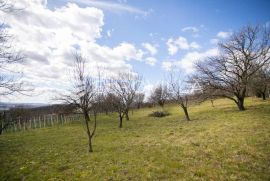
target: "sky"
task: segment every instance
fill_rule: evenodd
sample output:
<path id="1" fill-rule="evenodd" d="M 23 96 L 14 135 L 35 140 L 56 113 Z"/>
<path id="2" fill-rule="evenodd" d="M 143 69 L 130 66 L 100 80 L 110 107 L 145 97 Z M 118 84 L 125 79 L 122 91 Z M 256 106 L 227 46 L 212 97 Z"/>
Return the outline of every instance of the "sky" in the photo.
<path id="1" fill-rule="evenodd" d="M 23 62 L 10 68 L 19 72 L 23 72 L 23 80 L 30 83 L 35 89 L 30 96 L 16 95 L 0 98 L 0 102 L 53 103 L 53 98 L 70 87 L 71 81 L 70 71 L 73 64 L 73 55 L 74 51 L 80 51 L 87 61 L 87 68 L 91 75 L 95 75 L 101 68 L 105 77 L 120 72 L 135 72 L 143 76 L 143 84 L 141 90 L 148 94 L 153 87 L 163 80 L 170 71 L 177 70 L 184 77 L 194 72 L 194 62 L 204 60 L 208 57 L 218 55 L 217 42 L 226 40 L 232 33 L 240 30 L 242 26 L 259 24 L 270 26 L 270 0 L 264 0 L 187 0 L 110 0 L 19 0 L 11 0 L 20 11 L 9 14 L 0 11 L 0 20 L 6 24 L 9 32 L 13 37 L 12 42 L 16 51 L 20 51 L 25 57 Z"/>

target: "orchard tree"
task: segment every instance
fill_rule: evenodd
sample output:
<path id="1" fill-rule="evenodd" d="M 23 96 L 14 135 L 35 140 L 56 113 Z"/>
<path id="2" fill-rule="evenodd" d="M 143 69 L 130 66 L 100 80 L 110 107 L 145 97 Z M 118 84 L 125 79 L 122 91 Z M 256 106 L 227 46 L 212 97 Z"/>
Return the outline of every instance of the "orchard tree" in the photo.
<path id="1" fill-rule="evenodd" d="M 142 77 L 136 74 L 130 73 L 119 73 L 117 77 L 112 79 L 110 86 L 110 92 L 112 92 L 117 98 L 117 100 L 120 99 L 122 100 L 120 101 L 122 105 L 120 107 L 124 106 L 124 114 L 126 118 L 126 120 L 129 120 L 129 111 L 131 107 L 132 103 L 134 103 L 135 97 L 139 90 L 141 84 L 142 78 Z"/>
<path id="2" fill-rule="evenodd" d="M 239 110 L 245 110 L 244 103 L 245 98 L 247 93 L 247 88 L 249 83 L 253 75 L 264 66 L 270 62 L 270 41 L 269 43 L 270 33 L 269 28 L 260 26 L 246 26 L 239 31 L 231 35 L 231 36 L 227 41 L 219 43 L 219 55 L 214 57 L 209 57 L 206 61 L 202 61 L 196 64 L 196 72 L 193 78 L 197 80 L 202 87 L 210 92 L 214 93 L 213 96 L 224 97 L 233 100 L 237 105 Z"/>
<path id="3" fill-rule="evenodd" d="M 264 101 L 265 100 L 267 96 L 267 92 L 269 91 L 270 81 L 270 70 L 266 68 L 261 68 L 255 73 L 251 80 L 250 85 L 252 91 L 257 97 L 261 97 Z"/>
<path id="4" fill-rule="evenodd" d="M 78 109 L 82 112 L 84 119 L 84 123 L 86 127 L 86 131 L 88 138 L 88 150 L 89 152 L 93 152 L 92 143 L 92 138 L 94 137 L 96 129 L 97 122 L 96 117 L 97 119 L 98 104 L 99 98 L 98 93 L 99 91 L 97 85 L 96 79 L 95 79 L 91 76 L 87 74 L 85 66 L 86 64 L 86 59 L 82 57 L 82 55 L 78 53 L 77 52 L 74 56 L 73 78 L 72 81 L 72 89 L 67 91 L 69 92 L 65 95 L 62 95 L 60 99 L 64 101 L 66 103 L 74 105 Z M 90 113 L 92 113 L 94 118 L 92 121 L 90 118 Z"/>
<path id="5" fill-rule="evenodd" d="M 163 109 L 165 102 L 168 100 L 169 96 L 169 91 L 167 85 L 163 84 L 160 84 L 154 88 L 150 96 L 150 101 L 157 104 L 163 108 L 161 109 Z"/>
<path id="6" fill-rule="evenodd" d="M 133 107 L 137 107 L 135 108 L 140 109 L 143 103 L 145 96 L 145 94 L 143 93 L 137 93 L 135 96 L 134 100 L 134 104 L 135 106 Z"/>
<path id="7" fill-rule="evenodd" d="M 170 98 L 176 102 L 182 109 L 185 115 L 187 121 L 190 121 L 190 119 L 188 111 L 188 107 L 189 101 L 191 98 L 192 91 L 188 85 L 185 81 L 181 80 L 180 76 L 172 73 L 171 72 L 169 82 L 169 86 Z"/>

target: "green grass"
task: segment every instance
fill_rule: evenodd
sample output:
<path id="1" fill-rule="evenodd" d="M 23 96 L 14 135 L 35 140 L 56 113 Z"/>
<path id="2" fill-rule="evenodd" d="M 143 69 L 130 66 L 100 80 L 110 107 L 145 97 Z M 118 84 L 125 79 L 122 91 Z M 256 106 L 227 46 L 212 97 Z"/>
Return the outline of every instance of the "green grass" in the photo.
<path id="1" fill-rule="evenodd" d="M 37 129 L 23 132 L 9 133 L 0 136 L 0 180 L 131 180 L 250 180 L 254 181 L 265 180 L 270 180 L 270 102 L 257 99 L 249 98 L 246 102 L 247 111 L 239 112 L 233 103 L 228 100 L 216 100 L 214 109 L 209 102 L 190 107 L 191 122 L 185 122 L 183 113 L 178 106 L 170 105 L 165 108 L 172 114 L 163 118 L 147 117 L 155 108 L 147 108 L 136 111 L 130 117 L 131 121 L 124 121 L 123 128 L 119 130 L 117 116 L 103 116 L 98 118 L 98 126 L 94 143 L 94 153 L 87 153 L 87 138 L 82 124 L 72 124 L 59 127 Z"/>

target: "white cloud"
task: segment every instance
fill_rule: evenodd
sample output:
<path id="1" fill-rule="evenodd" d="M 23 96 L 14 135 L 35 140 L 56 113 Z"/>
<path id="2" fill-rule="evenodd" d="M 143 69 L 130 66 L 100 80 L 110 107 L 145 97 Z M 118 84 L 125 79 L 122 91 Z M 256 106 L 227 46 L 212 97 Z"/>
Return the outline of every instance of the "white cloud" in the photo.
<path id="1" fill-rule="evenodd" d="M 213 48 L 203 52 L 199 52 L 195 51 L 187 53 L 182 59 L 176 62 L 176 65 L 180 66 L 183 69 L 188 73 L 190 73 L 194 71 L 194 63 L 198 62 L 196 61 L 201 61 L 205 60 L 208 57 L 214 56 L 218 55 L 218 50 L 217 48 Z"/>
<path id="2" fill-rule="evenodd" d="M 217 37 L 220 38 L 225 39 L 232 35 L 232 32 L 229 32 L 221 31 L 217 33 Z"/>
<path id="3" fill-rule="evenodd" d="M 195 42 L 193 42 L 189 44 L 188 40 L 185 38 L 181 36 L 180 35 L 177 39 L 169 38 L 166 44 L 167 44 L 168 47 L 168 51 L 170 55 L 175 55 L 178 51 L 179 50 L 187 50 L 191 48 L 193 49 L 197 49 L 200 48 L 199 44 Z"/>
<path id="4" fill-rule="evenodd" d="M 152 57 L 147 57 L 145 60 L 146 64 L 153 66 L 155 65 L 157 61 L 156 58 Z"/>
<path id="5" fill-rule="evenodd" d="M 191 26 L 187 27 L 182 28 L 183 33 L 184 32 L 191 31 L 193 33 L 198 33 L 199 31 L 199 29 L 195 27 Z"/>
<path id="6" fill-rule="evenodd" d="M 149 83 L 145 85 L 144 84 L 143 91 L 144 95 L 145 93 L 145 99 L 147 100 L 149 98 L 154 87 L 154 85 L 150 83 Z"/>
<path id="7" fill-rule="evenodd" d="M 173 66 L 173 62 L 167 61 L 163 61 L 162 64 L 162 68 L 167 71 L 170 71 L 171 70 Z"/>
<path id="8" fill-rule="evenodd" d="M 199 49 L 200 47 L 200 45 L 198 43 L 194 42 L 193 41 L 190 45 L 191 48 L 195 49 Z"/>
<path id="9" fill-rule="evenodd" d="M 153 45 L 149 43 L 142 43 L 142 46 L 149 51 L 151 55 L 155 55 L 157 52 L 157 48 Z"/>
<path id="10" fill-rule="evenodd" d="M 83 4 L 88 6 L 92 6 L 106 10 L 109 10 L 115 12 L 125 12 L 137 14 L 146 16 L 150 13 L 147 11 L 141 10 L 141 9 L 130 6 L 125 3 L 115 3 L 107 1 L 103 1 L 89 0 L 72 0 L 69 2 L 74 2 Z"/>
<path id="11" fill-rule="evenodd" d="M 214 45 L 218 44 L 219 40 L 220 39 L 214 38 L 210 40 L 210 43 Z"/>
<path id="12" fill-rule="evenodd" d="M 95 41 L 101 37 L 102 28 L 104 24 L 104 15 L 101 9 L 90 7 L 86 7 L 82 8 L 73 3 L 69 3 L 64 6 L 51 10 L 47 8 L 47 4 L 45 0 L 36 0 L 34 1 L 22 0 L 17 3 L 17 7 L 22 7 L 20 12 L 7 15 L 0 11 L 0 17 L 5 17 L 5 22 L 9 23 L 9 31 L 14 37 L 14 42 L 16 42 L 16 48 L 22 52 L 26 57 L 25 62 L 16 68 L 17 71 L 23 70 L 25 75 L 24 80 L 28 81 L 33 83 L 37 90 L 63 90 L 67 88 L 70 84 L 69 70 L 73 62 L 73 57 L 72 53 L 79 49 L 87 59 L 87 67 L 92 67 L 89 70 L 93 75 L 96 71 L 96 66 L 104 68 L 106 72 L 132 71 L 132 67 L 129 63 L 130 60 L 143 60 L 144 52 L 128 42 L 124 42 L 114 47 L 102 46 Z M 35 101 L 50 101 L 49 93 L 47 93 L 34 98 Z M 21 101 L 33 99 L 20 96 Z M 16 101 L 20 101 L 18 98 Z"/>

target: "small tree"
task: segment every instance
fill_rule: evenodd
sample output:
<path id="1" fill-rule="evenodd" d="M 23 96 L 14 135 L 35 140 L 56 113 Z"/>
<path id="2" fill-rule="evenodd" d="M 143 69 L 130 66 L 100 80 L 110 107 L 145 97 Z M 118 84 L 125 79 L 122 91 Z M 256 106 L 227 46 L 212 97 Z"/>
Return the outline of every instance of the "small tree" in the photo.
<path id="1" fill-rule="evenodd" d="M 267 91 L 269 90 L 270 80 L 270 71 L 266 68 L 262 68 L 255 73 L 250 82 L 250 86 L 252 91 L 257 97 L 261 97 L 264 101 L 265 100 L 267 95 Z"/>
<path id="2" fill-rule="evenodd" d="M 204 89 L 209 90 L 209 92 L 216 93 L 212 96 L 224 97 L 233 100 L 237 105 L 240 111 L 245 110 L 244 103 L 244 98 L 245 100 L 248 84 L 252 77 L 257 71 L 270 62 L 270 33 L 269 29 L 257 26 L 247 26 L 240 31 L 232 35 L 228 40 L 224 42 L 219 44 L 220 55 L 213 57 L 209 57 L 207 60 L 197 64 L 196 67 L 196 72 L 194 77 Z"/>
<path id="3" fill-rule="evenodd" d="M 122 128 L 123 126 L 123 119 L 125 115 L 125 111 L 126 107 L 125 103 L 121 97 L 119 95 L 110 93 L 106 96 L 109 98 L 111 106 L 113 109 L 113 110 L 117 112 L 119 119 L 119 128 Z"/>
<path id="4" fill-rule="evenodd" d="M 134 102 L 136 108 L 139 109 L 140 109 L 143 103 L 145 96 L 145 94 L 143 93 L 139 93 L 135 95 Z"/>
<path id="5" fill-rule="evenodd" d="M 141 77 L 141 76 L 130 73 L 119 73 L 117 77 L 111 81 L 110 91 L 114 94 L 117 99 L 121 99 L 120 103 L 124 105 L 119 106 L 121 107 L 124 106 L 124 113 L 127 121 L 128 119 L 129 121 L 129 111 L 136 95 L 140 87 L 142 78 Z"/>
<path id="6" fill-rule="evenodd" d="M 75 58 L 74 62 L 73 77 L 73 81 L 72 79 L 73 86 L 72 88 L 67 95 L 62 95 L 61 99 L 65 101 L 66 103 L 75 105 L 82 113 L 84 118 L 84 122 L 86 127 L 86 131 L 88 138 L 88 140 L 89 152 L 93 152 L 92 143 L 92 138 L 94 137 L 96 129 L 96 122 L 98 98 L 98 90 L 96 86 L 97 85 L 95 79 L 86 74 L 86 72 L 85 65 L 86 61 L 81 55 L 76 53 L 74 57 Z M 93 123 L 92 124 L 92 128 L 90 128 L 91 119 L 90 118 L 90 112 L 92 112 L 94 117 Z"/>
<path id="7" fill-rule="evenodd" d="M 156 87 L 155 87 L 151 94 L 150 99 L 150 101 L 157 104 L 162 107 L 163 110 L 163 108 L 165 103 L 168 99 L 169 97 L 169 93 L 167 85 L 160 84 Z"/>
<path id="8" fill-rule="evenodd" d="M 170 95 L 171 99 L 175 101 L 175 102 L 179 104 L 179 105 L 182 109 L 183 110 L 187 121 L 190 121 L 190 119 L 188 111 L 188 107 L 189 99 L 191 96 L 191 92 L 189 88 L 188 88 L 186 83 L 180 79 L 180 76 L 177 76 L 173 74 L 170 74 L 169 87 Z"/>

